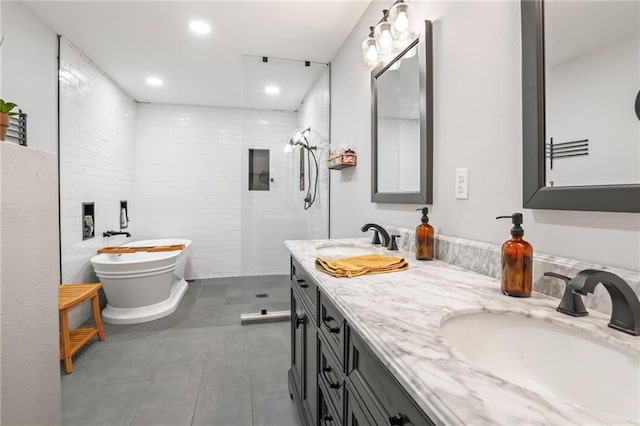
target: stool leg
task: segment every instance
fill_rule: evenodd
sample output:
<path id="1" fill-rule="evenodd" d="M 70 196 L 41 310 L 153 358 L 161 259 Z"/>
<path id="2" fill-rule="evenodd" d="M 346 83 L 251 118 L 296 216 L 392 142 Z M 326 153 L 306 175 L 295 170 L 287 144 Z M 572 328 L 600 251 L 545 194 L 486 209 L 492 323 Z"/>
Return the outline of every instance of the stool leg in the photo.
<path id="1" fill-rule="evenodd" d="M 69 326 L 68 322 L 67 311 L 63 310 L 60 314 L 60 320 L 62 328 L 62 338 L 63 354 L 65 366 L 65 372 L 68 374 L 72 373 L 73 369 L 72 364 L 72 360 L 70 354 L 70 345 Z"/>
<path id="2" fill-rule="evenodd" d="M 102 341 L 105 339 L 101 318 L 98 295 L 96 291 L 96 294 L 92 298 L 92 306 L 94 322 L 96 329 L 97 327 L 99 340 Z"/>

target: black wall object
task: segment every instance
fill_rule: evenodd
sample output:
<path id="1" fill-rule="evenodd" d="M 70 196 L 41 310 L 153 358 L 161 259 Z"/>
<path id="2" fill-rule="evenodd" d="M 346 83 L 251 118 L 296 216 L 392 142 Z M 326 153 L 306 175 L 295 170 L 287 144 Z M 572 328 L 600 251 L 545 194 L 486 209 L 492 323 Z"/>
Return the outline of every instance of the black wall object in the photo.
<path id="1" fill-rule="evenodd" d="M 249 163 L 248 174 L 249 185 L 248 189 L 252 191 L 269 191 L 269 185 L 271 180 L 269 175 L 270 169 L 270 151 L 267 149 L 249 149 Z"/>
<path id="2" fill-rule="evenodd" d="M 6 138 L 16 141 L 20 145 L 27 146 L 27 114 L 22 112 L 21 110 L 15 115 L 9 116 L 9 127 L 7 131 Z"/>
<path id="3" fill-rule="evenodd" d="M 635 103 L 635 111 L 638 118 L 640 119 L 640 91 L 639 91 L 636 98 Z"/>
<path id="4" fill-rule="evenodd" d="M 120 225 L 120 230 L 122 230 L 128 228 L 129 217 L 128 216 L 128 201 L 126 200 L 121 200 L 120 203 L 120 215 L 119 219 Z M 124 209 L 124 214 L 123 212 Z"/>
<path id="5" fill-rule="evenodd" d="M 521 0 L 522 60 L 523 134 L 523 207 L 533 209 L 576 210 L 583 211 L 640 212 L 640 184 L 551 187 L 545 186 L 545 89 L 544 72 L 545 68 L 544 57 L 544 4 L 542 0 Z"/>
<path id="6" fill-rule="evenodd" d="M 83 240 L 91 239 L 95 237 L 95 210 L 93 201 L 86 203 L 82 203 L 82 230 Z"/>

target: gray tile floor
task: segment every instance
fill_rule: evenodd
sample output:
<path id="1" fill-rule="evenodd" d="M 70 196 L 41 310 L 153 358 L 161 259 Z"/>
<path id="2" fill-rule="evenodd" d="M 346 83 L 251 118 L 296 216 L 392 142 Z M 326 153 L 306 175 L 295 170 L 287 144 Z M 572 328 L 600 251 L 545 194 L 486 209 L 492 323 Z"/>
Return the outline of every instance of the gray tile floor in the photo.
<path id="1" fill-rule="evenodd" d="M 73 374 L 67 375 L 62 371 L 62 425 L 143 425 L 166 426 L 199 425 L 251 426 L 299 426 L 300 422 L 287 389 L 287 372 L 290 361 L 290 335 L 288 322 L 240 326 L 240 313 L 255 312 L 262 308 L 273 310 L 288 310 L 290 306 L 288 276 L 260 276 L 201 280 L 191 283 L 178 309 L 170 316 L 144 324 L 118 326 L 105 324 L 106 339 L 102 343 L 96 339 L 73 357 Z M 256 293 L 268 293 L 268 298 L 256 298 Z"/>

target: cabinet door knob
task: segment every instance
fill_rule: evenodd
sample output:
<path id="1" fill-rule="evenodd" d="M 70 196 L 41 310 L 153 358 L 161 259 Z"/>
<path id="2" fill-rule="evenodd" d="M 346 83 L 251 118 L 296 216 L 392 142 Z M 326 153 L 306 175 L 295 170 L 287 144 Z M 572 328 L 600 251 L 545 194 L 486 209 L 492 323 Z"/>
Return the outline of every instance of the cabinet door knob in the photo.
<path id="1" fill-rule="evenodd" d="M 389 425 L 392 426 L 403 426 L 406 422 L 408 420 L 404 414 L 399 413 L 394 416 L 390 416 L 389 419 Z"/>
<path id="2" fill-rule="evenodd" d="M 309 284 L 306 284 L 306 280 L 302 279 L 297 279 L 297 283 L 298 283 L 300 287 L 304 288 L 308 288 L 309 286 Z"/>
<path id="3" fill-rule="evenodd" d="M 305 322 L 305 315 L 304 313 L 300 314 L 296 313 L 295 316 L 295 325 L 296 329 Z"/>
<path id="4" fill-rule="evenodd" d="M 333 417 L 331 415 L 327 414 L 326 414 L 322 417 L 322 421 L 325 426 L 327 422 L 329 422 L 333 423 Z"/>

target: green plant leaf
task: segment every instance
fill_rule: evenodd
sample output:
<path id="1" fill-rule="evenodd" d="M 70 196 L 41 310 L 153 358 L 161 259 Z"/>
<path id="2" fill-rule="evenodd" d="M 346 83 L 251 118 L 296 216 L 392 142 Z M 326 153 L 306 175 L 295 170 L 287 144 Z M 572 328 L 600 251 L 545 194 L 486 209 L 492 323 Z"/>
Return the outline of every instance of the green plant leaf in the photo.
<path id="1" fill-rule="evenodd" d="M 0 112 L 3 113 L 8 113 L 12 111 L 17 105 L 15 103 L 7 102 L 3 101 L 5 100 L 0 99 Z"/>

